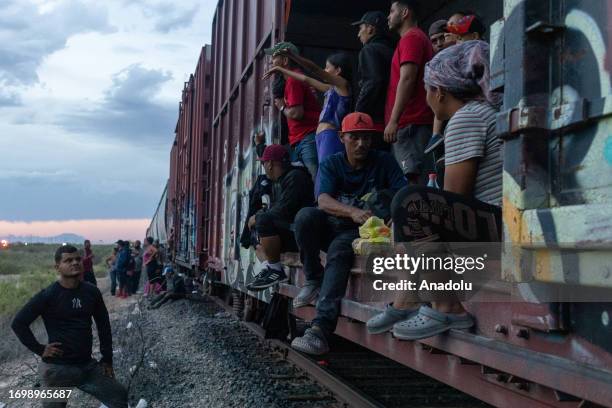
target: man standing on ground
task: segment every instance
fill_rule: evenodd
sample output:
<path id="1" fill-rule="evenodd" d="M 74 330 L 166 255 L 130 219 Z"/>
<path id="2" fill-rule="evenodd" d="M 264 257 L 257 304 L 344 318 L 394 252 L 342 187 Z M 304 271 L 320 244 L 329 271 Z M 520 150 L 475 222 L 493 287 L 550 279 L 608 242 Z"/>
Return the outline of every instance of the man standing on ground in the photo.
<path id="1" fill-rule="evenodd" d="M 257 291 L 265 289 L 287 279 L 281 263 L 281 252 L 298 252 L 291 226 L 298 211 L 303 208 L 314 205 L 314 188 L 312 179 L 304 168 L 291 166 L 286 149 L 280 145 L 274 144 L 266 147 L 260 160 L 267 176 L 274 184 L 272 188 L 272 203 L 269 209 L 258 212 L 249 219 L 249 228 L 256 231 L 265 258 L 262 271 L 247 285 L 247 289 Z"/>
<path id="2" fill-rule="evenodd" d="M 55 254 L 55 267 L 59 275 L 58 281 L 44 289 L 31 299 L 18 313 L 12 323 L 12 329 L 23 344 L 34 353 L 42 357 L 39 370 L 43 387 L 76 387 L 92 395 L 110 408 L 127 408 L 127 390 L 114 377 L 113 364 L 112 335 L 108 313 L 99 289 L 87 282 L 80 282 L 80 276 L 83 267 L 81 257 L 77 248 L 69 245 L 59 247 Z M 45 345 L 39 343 L 28 326 L 41 316 L 47 332 L 49 344 Z M 95 322 L 99 336 L 102 358 L 99 363 L 92 359 L 92 317 Z M 66 402 L 45 402 L 43 407 L 66 407 Z"/>
<path id="3" fill-rule="evenodd" d="M 94 273 L 93 269 L 94 255 L 91 246 L 90 240 L 85 240 L 84 243 L 83 269 L 83 280 L 88 282 L 97 287 L 97 282 Z"/>
<path id="4" fill-rule="evenodd" d="M 385 140 L 389 143 L 393 143 L 393 153 L 409 182 L 415 184 L 425 180 L 423 175 L 432 170 L 433 166 L 425 159 L 424 150 L 432 134 L 433 113 L 426 102 L 426 95 L 423 79 L 425 64 L 430 61 L 433 56 L 433 49 L 428 37 L 417 25 L 417 0 L 398 0 L 393 3 L 388 18 L 389 28 L 401 36 L 392 60 L 391 71 L 385 111 L 386 126 L 384 134 Z"/>
<path id="5" fill-rule="evenodd" d="M 387 28 L 387 18 L 385 14 L 379 11 L 371 11 L 364 14 L 360 20 L 351 25 L 359 26 L 358 37 L 363 46 L 359 54 L 359 63 L 358 67 L 359 77 L 359 92 L 356 99 L 355 111 L 366 113 L 373 119 L 375 128 L 377 132 L 373 134 L 373 148 L 388 147 L 384 142 L 383 134 L 384 130 L 386 92 L 388 87 L 391 62 L 393 55 L 393 46 Z"/>
<path id="6" fill-rule="evenodd" d="M 285 77 L 284 98 L 275 98 L 274 103 L 277 109 L 286 117 L 289 131 L 288 137 L 291 148 L 291 162 L 301 161 L 306 167 L 314 181 L 318 168 L 318 159 L 316 145 L 316 130 L 318 126 L 321 108 L 314 91 L 310 86 L 291 77 Z M 295 55 L 299 55 L 299 50 L 294 44 L 287 42 L 281 42 L 270 48 L 265 50 L 266 54 L 272 56 L 272 65 L 299 72 L 298 68 L 294 68 L 288 56 L 280 52 L 284 50 L 288 50 Z"/>
<path id="7" fill-rule="evenodd" d="M 340 310 L 340 302 L 345 293 L 349 275 L 354 259 L 352 244 L 353 240 L 359 237 L 358 228 L 372 216 L 372 212 L 364 207 L 363 197 L 370 193 L 381 192 L 387 189 L 392 195 L 407 184 L 399 167 L 389 153 L 371 150 L 371 134 L 374 130 L 372 119 L 365 113 L 351 113 L 343 119 L 341 137 L 346 151 L 329 156 L 322 164 L 320 170 L 320 190 L 318 198 L 318 208 L 304 208 L 297 214 L 295 222 L 295 235 L 301 254 L 306 283 L 293 302 L 294 307 L 302 307 L 315 300 L 320 287 L 319 299 L 316 305 L 317 314 L 310 327 L 303 336 L 294 339 L 291 346 L 300 351 L 314 355 L 324 354 L 329 350 L 327 339 L 335 330 Z M 320 251 L 325 251 L 327 255 L 325 268 L 321 266 Z"/>
<path id="8" fill-rule="evenodd" d="M 115 262 L 115 266 L 116 274 L 119 285 L 119 289 L 117 293 L 117 297 L 121 298 L 125 298 L 128 296 L 127 283 L 127 274 L 130 258 L 129 242 L 121 240 L 118 240 L 117 243 L 118 247 L 118 251 L 117 256 Z"/>
<path id="9" fill-rule="evenodd" d="M 130 292 L 135 294 L 138 290 L 140 282 L 142 269 L 143 265 L 143 252 L 140 241 L 136 240 L 134 243 L 134 246 L 132 250 L 132 257 L 134 261 L 134 274 L 132 278 L 132 286 Z"/>

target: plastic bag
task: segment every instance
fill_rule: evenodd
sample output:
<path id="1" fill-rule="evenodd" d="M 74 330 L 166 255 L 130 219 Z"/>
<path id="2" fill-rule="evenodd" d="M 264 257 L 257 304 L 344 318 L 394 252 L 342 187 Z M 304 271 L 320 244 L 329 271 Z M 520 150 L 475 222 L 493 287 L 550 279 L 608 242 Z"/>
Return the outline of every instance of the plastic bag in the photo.
<path id="1" fill-rule="evenodd" d="M 363 255 L 369 248 L 371 249 L 373 245 L 382 245 L 391 243 L 391 231 L 389 227 L 385 225 L 384 220 L 374 216 L 368 219 L 359 229 L 360 238 L 354 240 L 352 245 L 354 252 L 358 255 Z"/>
<path id="2" fill-rule="evenodd" d="M 390 228 L 386 226 L 383 220 L 375 216 L 371 216 L 359 229 L 360 238 L 369 240 L 367 242 L 390 242 L 391 232 Z"/>

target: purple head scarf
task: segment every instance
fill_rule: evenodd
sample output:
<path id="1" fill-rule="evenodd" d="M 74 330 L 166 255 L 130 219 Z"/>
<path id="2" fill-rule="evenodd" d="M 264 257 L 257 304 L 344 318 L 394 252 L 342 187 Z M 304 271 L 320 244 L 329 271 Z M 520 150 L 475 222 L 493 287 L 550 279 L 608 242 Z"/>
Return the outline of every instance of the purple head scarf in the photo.
<path id="1" fill-rule="evenodd" d="M 470 99 L 486 101 L 498 109 L 501 105 L 503 95 L 490 91 L 489 45 L 485 41 L 473 40 L 447 48 L 437 54 L 426 66 L 424 74 L 424 81 L 427 86 L 438 88 L 443 88 L 452 94 Z"/>

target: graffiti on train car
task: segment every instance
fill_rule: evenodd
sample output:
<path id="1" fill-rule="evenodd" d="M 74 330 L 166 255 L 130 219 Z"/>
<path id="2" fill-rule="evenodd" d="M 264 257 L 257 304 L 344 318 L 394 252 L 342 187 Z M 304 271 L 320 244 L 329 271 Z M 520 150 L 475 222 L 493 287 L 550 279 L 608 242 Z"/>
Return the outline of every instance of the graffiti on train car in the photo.
<path id="1" fill-rule="evenodd" d="M 261 268 L 261 263 L 256 256 L 253 248 L 244 249 L 239 243 L 240 232 L 247 219 L 249 195 L 249 191 L 252 189 L 254 181 L 261 171 L 257 161 L 254 147 L 249 147 L 245 152 L 239 153 L 237 145 L 235 154 L 236 160 L 231 172 L 225 176 L 223 223 L 224 228 L 223 241 L 223 261 L 226 272 L 224 283 L 235 288 L 245 290 L 245 286 Z M 256 297 L 262 300 L 269 300 L 270 290 L 259 292 Z M 265 134 L 271 135 L 272 125 L 265 124 L 260 127 Z"/>
<path id="2" fill-rule="evenodd" d="M 504 259 L 504 275 L 512 279 L 600 286 L 607 267 L 605 259 L 609 252 L 594 256 L 592 250 L 610 245 L 612 226 L 606 215 L 611 212 L 612 177 L 609 147 L 612 128 L 612 100 L 608 98 L 610 91 L 610 50 L 608 20 L 612 7 L 605 2 L 590 2 L 576 0 L 555 3 L 551 6 L 567 12 L 558 24 L 536 25 L 543 21 L 535 21 L 528 28 L 513 23 L 524 22 L 525 7 L 546 9 L 545 5 L 534 6 L 535 2 L 506 1 L 503 39 L 493 43 L 493 61 L 504 51 L 507 59 L 514 53 L 524 53 L 516 60 L 525 62 L 526 69 L 514 72 L 511 66 L 505 66 L 505 112 L 517 108 L 518 122 L 505 124 L 514 134 L 507 138 L 505 145 L 504 172 L 504 212 L 505 240 L 522 245 L 525 249 L 512 251 Z M 523 35 L 520 30 L 527 31 L 529 36 L 526 46 L 510 39 Z M 562 40 L 564 47 L 548 46 Z"/>

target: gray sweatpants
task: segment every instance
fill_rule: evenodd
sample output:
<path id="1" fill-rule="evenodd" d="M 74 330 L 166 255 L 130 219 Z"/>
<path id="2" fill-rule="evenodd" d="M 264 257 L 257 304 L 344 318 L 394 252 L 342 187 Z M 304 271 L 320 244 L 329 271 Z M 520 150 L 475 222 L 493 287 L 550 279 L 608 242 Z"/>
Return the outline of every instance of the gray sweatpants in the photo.
<path id="1" fill-rule="evenodd" d="M 128 396 L 127 389 L 115 379 L 105 376 L 100 364 L 93 359 L 91 362 L 82 364 L 63 365 L 57 364 L 49 364 L 42 361 L 39 365 L 39 373 L 43 387 L 55 387 L 70 388 L 75 387 L 91 395 L 110 408 L 128 408 Z M 67 402 L 43 402 L 43 408 L 61 408 L 66 407 Z"/>

